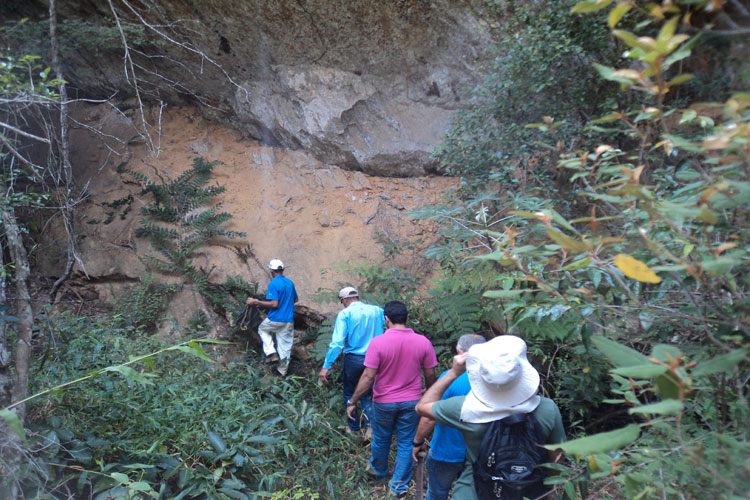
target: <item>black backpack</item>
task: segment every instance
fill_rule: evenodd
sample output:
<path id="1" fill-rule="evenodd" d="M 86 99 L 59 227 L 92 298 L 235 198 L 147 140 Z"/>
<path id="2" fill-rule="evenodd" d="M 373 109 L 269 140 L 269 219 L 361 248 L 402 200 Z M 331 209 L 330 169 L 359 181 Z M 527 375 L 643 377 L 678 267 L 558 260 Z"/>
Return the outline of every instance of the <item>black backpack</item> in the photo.
<path id="1" fill-rule="evenodd" d="M 540 464 L 548 462 L 547 450 L 541 446 L 545 441 L 542 428 L 532 414 L 520 413 L 511 415 L 491 423 L 483 438 L 477 459 L 473 464 L 473 474 L 476 492 L 479 500 L 520 500 L 526 497 L 532 499 L 540 497 L 549 492 L 550 488 L 543 484 L 547 472 Z"/>
<path id="2" fill-rule="evenodd" d="M 241 332 L 247 332 L 256 329 L 262 321 L 262 316 L 258 307 L 245 304 L 242 310 L 235 319 L 235 324 Z"/>

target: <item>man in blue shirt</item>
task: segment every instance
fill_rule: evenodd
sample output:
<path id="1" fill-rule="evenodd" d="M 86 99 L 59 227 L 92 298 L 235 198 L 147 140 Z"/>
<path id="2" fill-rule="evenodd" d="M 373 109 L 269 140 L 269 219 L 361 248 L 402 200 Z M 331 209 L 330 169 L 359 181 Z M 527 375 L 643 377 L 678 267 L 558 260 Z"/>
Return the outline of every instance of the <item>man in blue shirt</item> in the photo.
<path id="1" fill-rule="evenodd" d="M 447 500 L 452 484 L 464 470 L 466 450 L 463 436 L 459 430 L 442 424 L 438 424 L 433 420 L 422 416 L 413 443 L 412 457 L 416 463 L 418 459 L 418 453 L 426 449 L 427 445 L 425 441 L 434 430 L 426 462 L 428 474 L 428 487 L 424 500 Z M 450 384 L 441 399 L 467 395 L 471 389 L 468 374 L 464 373 Z M 467 352 L 472 345 L 486 342 L 484 338 L 477 334 L 462 335 L 458 341 L 456 347 L 458 354 Z"/>
<path id="2" fill-rule="evenodd" d="M 342 370 L 343 392 L 344 406 L 352 396 L 362 373 L 365 369 L 364 364 L 365 353 L 373 337 L 383 333 L 385 324 L 384 312 L 381 307 L 360 302 L 358 291 L 352 287 L 345 287 L 339 291 L 339 299 L 344 308 L 336 317 L 332 338 L 322 367 L 319 373 L 319 379 L 324 385 L 328 383 L 327 373 L 343 349 L 344 355 Z M 371 419 L 372 405 L 372 390 L 370 389 L 361 399 L 364 418 L 365 428 Z M 347 419 L 350 433 L 361 429 L 359 414 L 355 413 L 355 420 Z"/>
<path id="3" fill-rule="evenodd" d="M 284 263 L 278 259 L 272 259 L 268 266 L 272 278 L 268 286 L 265 300 L 260 300 L 250 297 L 245 302 L 250 305 L 255 305 L 269 309 L 267 317 L 258 327 L 258 333 L 262 341 L 264 354 L 266 355 L 266 363 L 278 363 L 276 370 L 283 377 L 287 373 L 294 337 L 294 305 L 299 299 L 293 282 L 284 276 Z M 274 333 L 276 337 L 276 347 L 274 347 Z"/>

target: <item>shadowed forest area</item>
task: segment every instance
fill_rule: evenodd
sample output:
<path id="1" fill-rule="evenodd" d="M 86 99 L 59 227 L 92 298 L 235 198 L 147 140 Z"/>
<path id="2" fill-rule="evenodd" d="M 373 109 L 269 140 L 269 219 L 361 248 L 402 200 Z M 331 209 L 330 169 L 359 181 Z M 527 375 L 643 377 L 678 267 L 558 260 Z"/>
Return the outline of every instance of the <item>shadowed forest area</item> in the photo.
<path id="1" fill-rule="evenodd" d="M 540 392 L 558 404 L 566 429 L 565 459 L 547 480 L 562 499 L 744 499 L 750 490 L 750 409 L 747 398 L 750 361 L 750 2 L 738 0 L 606 0 L 527 2 L 483 0 L 474 6 L 493 36 L 488 61 L 432 154 L 435 174 L 458 178 L 458 188 L 443 193 L 443 200 L 400 213 L 430 225 L 434 238 L 421 256 L 435 264 L 433 273 L 418 274 L 400 264 L 418 242 L 379 235 L 370 243 L 384 248 L 382 262 L 339 259 L 348 281 L 322 283 L 314 300 L 332 307 L 339 286 L 354 285 L 367 303 L 404 302 L 410 310 L 408 326 L 430 338 L 439 359 L 438 373 L 450 367 L 456 340 L 465 333 L 521 336 L 541 377 Z M 367 479 L 369 447 L 361 435 L 347 433 L 337 363 L 326 386 L 316 379 L 332 334 L 333 317 L 297 308 L 295 349 L 288 376 L 280 379 L 265 368 L 255 323 L 242 330 L 236 320 L 248 296 L 263 297 L 265 282 L 239 274 L 218 277 L 202 253 L 213 247 L 231 248 L 236 240 L 273 237 L 242 232 L 220 202 L 226 187 L 214 177 L 217 161 L 197 150 L 191 167 L 176 176 L 134 170 L 126 161 L 111 167 L 146 199 L 132 240 L 153 250 L 139 259 L 149 272 L 128 283 L 104 310 L 65 306 L 58 296 L 76 266 L 82 267 L 78 225 L 91 191 L 76 179 L 70 153 L 71 108 L 82 98 L 130 109 L 136 132 L 130 143 L 158 152 L 153 132 L 166 104 L 153 99 L 159 85 L 178 85 L 159 73 L 159 51 L 173 43 L 210 66 L 215 60 L 149 21 L 159 2 L 108 2 L 90 23 L 58 18 L 54 0 L 45 19 L 5 19 L 0 32 L 0 121 L 2 285 L 0 292 L 0 499 L 386 499 L 388 489 Z M 115 52 L 132 94 L 93 99 L 73 87 L 68 52 L 92 53 L 92 43 Z M 44 276 L 36 248 L 51 224 L 57 229 L 60 272 Z M 186 288 L 194 291 L 200 305 L 186 322 L 164 322 L 169 301 Z M 110 206 L 112 219 L 131 209 L 132 198 Z M 220 107 L 195 94 L 190 105 Z"/>

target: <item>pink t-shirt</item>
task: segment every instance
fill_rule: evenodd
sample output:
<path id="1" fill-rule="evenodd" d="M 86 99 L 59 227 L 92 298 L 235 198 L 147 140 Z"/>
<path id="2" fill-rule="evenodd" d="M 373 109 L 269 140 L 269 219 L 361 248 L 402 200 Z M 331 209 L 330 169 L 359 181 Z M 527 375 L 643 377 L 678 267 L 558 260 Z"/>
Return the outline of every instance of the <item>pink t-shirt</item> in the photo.
<path id="1" fill-rule="evenodd" d="M 376 403 L 390 403 L 420 400 L 422 393 L 422 370 L 433 368 L 438 364 L 433 346 L 425 336 L 415 333 L 411 328 L 390 328 L 381 335 L 373 338 L 366 352 L 364 363 L 364 367 L 377 369 L 373 387 L 373 398 Z"/>

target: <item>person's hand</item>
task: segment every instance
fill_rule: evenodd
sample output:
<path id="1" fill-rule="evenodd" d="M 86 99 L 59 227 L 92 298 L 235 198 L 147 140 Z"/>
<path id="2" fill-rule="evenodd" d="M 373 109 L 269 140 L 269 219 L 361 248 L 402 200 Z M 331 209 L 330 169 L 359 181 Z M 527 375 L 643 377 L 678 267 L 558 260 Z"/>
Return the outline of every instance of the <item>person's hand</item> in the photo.
<path id="1" fill-rule="evenodd" d="M 466 360 L 468 353 L 464 352 L 454 355 L 453 360 L 452 370 L 458 377 L 466 371 Z"/>
<path id="2" fill-rule="evenodd" d="M 246 301 L 246 304 L 251 305 L 253 305 L 257 303 L 257 299 L 250 297 L 248 297 Z"/>
<path id="3" fill-rule="evenodd" d="M 354 421 L 355 419 L 354 413 L 358 405 L 354 404 L 350 404 L 352 405 L 347 405 L 346 410 L 347 415 L 348 419 Z"/>
<path id="4" fill-rule="evenodd" d="M 318 374 L 318 377 L 321 383 L 325 384 L 324 385 L 328 383 L 327 374 L 330 370 L 323 368 L 322 367 Z"/>
<path id="5" fill-rule="evenodd" d="M 427 442 L 428 441 L 424 441 L 421 446 L 413 446 L 412 451 L 412 457 L 414 462 L 417 463 L 419 459 L 423 457 L 427 454 L 429 446 Z"/>

